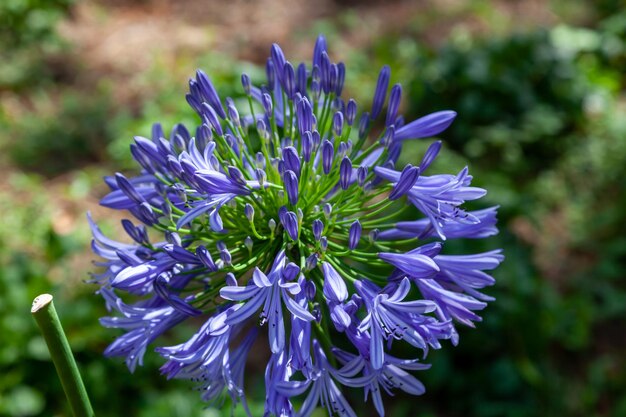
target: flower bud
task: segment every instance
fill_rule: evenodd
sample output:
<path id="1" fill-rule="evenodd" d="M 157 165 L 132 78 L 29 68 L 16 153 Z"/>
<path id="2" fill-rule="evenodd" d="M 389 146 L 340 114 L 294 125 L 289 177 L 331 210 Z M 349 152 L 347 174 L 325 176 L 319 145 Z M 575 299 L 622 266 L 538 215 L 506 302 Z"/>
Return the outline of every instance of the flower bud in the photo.
<path id="1" fill-rule="evenodd" d="M 228 166 L 228 172 L 231 179 L 238 184 L 245 186 L 247 184 L 242 172 L 236 167 L 234 166 Z"/>
<path id="2" fill-rule="evenodd" d="M 186 142 L 182 136 L 178 134 L 173 136 L 170 140 L 172 147 L 175 151 L 177 153 L 181 153 L 181 152 L 186 150 Z"/>
<path id="3" fill-rule="evenodd" d="M 281 48 L 275 43 L 271 46 L 271 58 L 274 64 L 276 71 L 276 76 L 281 83 L 282 84 L 283 71 L 286 61 L 284 54 Z"/>
<path id="4" fill-rule="evenodd" d="M 268 83 L 268 88 L 273 91 L 275 84 L 275 67 L 273 62 L 271 58 L 268 58 L 266 62 L 266 75 Z"/>
<path id="5" fill-rule="evenodd" d="M 299 273 L 300 272 L 300 268 L 295 264 L 293 262 L 289 262 L 285 267 L 283 271 L 283 277 L 286 281 L 290 281 L 294 280 Z"/>
<path id="6" fill-rule="evenodd" d="M 203 124 L 197 128 L 196 133 L 196 145 L 200 151 L 204 150 L 209 142 L 213 140 L 211 130 L 208 125 Z"/>
<path id="7" fill-rule="evenodd" d="M 324 227 L 324 225 L 322 221 L 318 219 L 317 219 L 313 221 L 312 225 L 312 229 L 314 236 L 315 240 L 318 241 L 320 240 Z"/>
<path id="8" fill-rule="evenodd" d="M 243 87 L 245 94 L 249 96 L 251 95 L 251 84 L 250 77 L 245 73 L 243 73 L 241 77 L 241 83 Z"/>
<path id="9" fill-rule="evenodd" d="M 310 131 L 306 131 L 302 136 L 302 155 L 305 162 L 310 162 L 313 146 L 313 144 L 312 135 Z"/>
<path id="10" fill-rule="evenodd" d="M 379 142 L 380 142 L 381 145 L 389 147 L 393 144 L 393 140 L 395 136 L 395 126 L 393 125 L 389 125 L 383 134 Z"/>
<path id="11" fill-rule="evenodd" d="M 371 119 L 376 119 L 380 113 L 383 107 L 385 100 L 387 92 L 390 75 L 391 72 L 389 66 L 385 65 L 380 71 L 374 96 L 372 105 L 371 114 Z"/>
<path id="12" fill-rule="evenodd" d="M 297 69 L 296 78 L 297 91 L 304 96 L 306 95 L 307 85 L 307 75 L 306 66 L 304 63 L 300 63 Z"/>
<path id="13" fill-rule="evenodd" d="M 419 166 L 420 172 L 424 172 L 430 165 L 434 161 L 440 150 L 442 146 L 442 141 L 436 141 L 429 146 Z"/>
<path id="14" fill-rule="evenodd" d="M 419 176 L 420 171 L 418 167 L 414 167 L 409 163 L 403 170 L 398 181 L 389 195 L 389 200 L 395 200 L 399 198 L 408 192 L 413 186 L 416 182 Z"/>
<path id="15" fill-rule="evenodd" d="M 296 174 L 290 170 L 286 170 L 283 175 L 283 181 L 284 185 L 288 198 L 290 205 L 296 205 L 298 201 L 298 187 L 299 183 Z"/>
<path id="16" fill-rule="evenodd" d="M 171 244 L 178 246 L 182 246 L 182 242 L 180 237 L 178 233 L 174 232 L 167 231 L 165 234 L 166 241 Z"/>
<path id="17" fill-rule="evenodd" d="M 247 203 L 246 204 L 244 210 L 245 215 L 247 219 L 251 222 L 253 222 L 254 218 L 255 211 L 253 206 L 251 204 Z"/>
<path id="18" fill-rule="evenodd" d="M 115 177 L 118 188 L 131 200 L 135 203 L 138 204 L 145 202 L 145 198 L 140 194 L 128 179 L 123 175 L 119 173 L 116 173 Z"/>
<path id="19" fill-rule="evenodd" d="M 152 208 L 150 204 L 146 202 L 139 204 L 140 221 L 141 220 L 149 226 L 151 226 L 158 223 L 158 219 Z"/>
<path id="20" fill-rule="evenodd" d="M 349 157 L 345 156 L 342 160 L 340 167 L 340 177 L 339 182 L 342 189 L 345 190 L 350 187 L 350 182 L 352 174 L 352 165 L 351 161 Z"/>
<path id="21" fill-rule="evenodd" d="M 369 129 L 370 119 L 369 113 L 365 112 L 363 114 L 362 112 L 359 122 L 359 130 L 358 135 L 360 140 L 363 140 L 368 132 Z"/>
<path id="22" fill-rule="evenodd" d="M 280 219 L 283 226 L 289 237 L 294 241 L 298 241 L 299 226 L 297 217 L 295 213 L 291 211 L 284 211 L 281 216 L 279 212 Z"/>
<path id="23" fill-rule="evenodd" d="M 334 148 L 332 143 L 328 140 L 324 140 L 322 144 L 322 157 L 323 171 L 327 176 L 330 172 L 333 163 L 334 153 Z"/>
<path id="24" fill-rule="evenodd" d="M 231 97 L 227 98 L 227 102 L 228 114 L 229 118 L 235 127 L 240 127 L 241 125 L 239 114 Z"/>
<path id="25" fill-rule="evenodd" d="M 289 99 L 293 99 L 294 95 L 296 91 L 295 78 L 295 72 L 293 67 L 291 63 L 285 62 L 283 69 L 283 79 L 282 77 L 283 82 L 282 84 L 286 94 Z"/>
<path id="26" fill-rule="evenodd" d="M 355 100 L 351 98 L 348 102 L 346 109 L 346 121 L 349 126 L 352 126 L 356 117 L 357 109 L 357 105 Z"/>
<path id="27" fill-rule="evenodd" d="M 311 83 L 311 96 L 315 102 L 318 102 L 320 98 L 321 94 L 321 87 L 319 81 L 313 80 Z"/>
<path id="28" fill-rule="evenodd" d="M 333 131 L 335 135 L 335 136 L 340 137 L 342 132 L 344 120 L 343 115 L 343 114 L 339 111 L 334 114 L 333 119 Z"/>
<path id="29" fill-rule="evenodd" d="M 313 253 L 313 254 L 307 257 L 305 263 L 305 267 L 307 271 L 313 270 L 317 265 L 318 259 L 317 253 Z"/>
<path id="30" fill-rule="evenodd" d="M 330 218 L 332 211 L 332 205 L 329 203 L 324 203 L 324 204 L 322 207 L 323 212 L 325 217 L 328 219 Z"/>
<path id="31" fill-rule="evenodd" d="M 321 143 L 321 140 L 319 132 L 317 130 L 313 130 L 315 131 L 312 131 L 312 138 L 314 149 L 315 150 L 317 150 Z"/>
<path id="32" fill-rule="evenodd" d="M 285 163 L 285 168 L 294 172 L 298 176 L 300 176 L 300 169 L 301 169 L 299 156 L 296 150 L 293 146 L 288 146 L 283 149 L 283 160 Z"/>
<path id="33" fill-rule="evenodd" d="M 196 248 L 196 255 L 205 266 L 211 271 L 215 271 L 218 269 L 217 268 L 209 252 L 206 248 L 206 247 L 201 245 Z"/>
<path id="34" fill-rule="evenodd" d="M 349 231 L 349 245 L 348 245 L 350 250 L 354 250 L 358 245 L 361 235 L 362 227 L 359 221 L 355 220 L 352 224 Z"/>
<path id="35" fill-rule="evenodd" d="M 264 93 L 262 97 L 262 103 L 266 117 L 271 118 L 272 116 L 272 111 L 273 107 L 272 100 L 270 95 L 266 93 Z"/>
<path id="36" fill-rule="evenodd" d="M 250 254 L 253 248 L 253 241 L 251 237 L 249 236 L 247 236 L 244 240 L 244 245 L 248 250 L 248 251 Z"/>
<path id="37" fill-rule="evenodd" d="M 232 261 L 232 257 L 230 253 L 227 249 L 223 249 L 225 250 L 220 251 L 220 257 L 222 261 L 223 261 L 225 265 L 230 265 Z"/>
<path id="38" fill-rule="evenodd" d="M 369 232 L 368 236 L 370 243 L 372 243 L 376 242 L 377 239 L 380 231 L 378 230 L 380 229 L 374 229 Z"/>
<path id="39" fill-rule="evenodd" d="M 362 166 L 357 169 L 357 180 L 358 184 L 362 187 L 363 186 L 368 174 L 368 169 L 366 166 Z"/>
<path id="40" fill-rule="evenodd" d="M 327 53 L 324 51 L 321 55 L 320 69 L 321 81 L 321 87 L 324 93 L 324 94 L 328 95 L 330 91 L 330 68 L 331 64 Z"/>
<path id="41" fill-rule="evenodd" d="M 230 272 L 226 274 L 225 279 L 225 284 L 228 286 L 238 286 L 238 284 L 234 274 L 231 272 Z"/>
<path id="42" fill-rule="evenodd" d="M 386 122 L 386 126 L 394 124 L 401 98 L 402 89 L 400 84 L 397 84 L 392 87 L 387 111 Z"/>
<path id="43" fill-rule="evenodd" d="M 266 174 L 264 170 L 259 168 L 258 167 L 255 171 L 255 174 L 256 178 L 262 188 L 264 186 L 266 179 Z"/>
<path id="44" fill-rule="evenodd" d="M 338 71 L 337 64 L 334 63 L 330 65 L 329 72 L 329 81 L 328 79 L 329 85 L 329 89 L 331 92 L 335 92 L 336 87 L 338 78 Z"/>
<path id="45" fill-rule="evenodd" d="M 255 158 L 255 163 L 258 168 L 265 168 L 265 162 L 266 164 L 265 157 L 262 152 L 257 152 Z"/>
<path id="46" fill-rule="evenodd" d="M 267 129 L 265 123 L 262 119 L 258 119 L 256 125 L 258 134 L 263 140 L 267 140 L 270 138 L 270 134 Z"/>
<path id="47" fill-rule="evenodd" d="M 341 62 L 337 64 L 338 73 L 335 88 L 335 92 L 337 96 L 337 97 L 341 96 L 343 88 L 345 81 L 346 68 L 344 63 L 342 62 Z"/>

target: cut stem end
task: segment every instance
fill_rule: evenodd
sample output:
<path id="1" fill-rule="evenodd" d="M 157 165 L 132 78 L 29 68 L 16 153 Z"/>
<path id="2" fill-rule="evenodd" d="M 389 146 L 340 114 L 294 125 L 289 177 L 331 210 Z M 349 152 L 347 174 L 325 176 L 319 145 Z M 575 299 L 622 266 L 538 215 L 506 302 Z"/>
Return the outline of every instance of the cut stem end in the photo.
<path id="1" fill-rule="evenodd" d="M 51 303 L 53 299 L 53 296 L 49 294 L 41 294 L 34 299 L 32 304 L 31 313 L 37 313 L 37 312 Z"/>

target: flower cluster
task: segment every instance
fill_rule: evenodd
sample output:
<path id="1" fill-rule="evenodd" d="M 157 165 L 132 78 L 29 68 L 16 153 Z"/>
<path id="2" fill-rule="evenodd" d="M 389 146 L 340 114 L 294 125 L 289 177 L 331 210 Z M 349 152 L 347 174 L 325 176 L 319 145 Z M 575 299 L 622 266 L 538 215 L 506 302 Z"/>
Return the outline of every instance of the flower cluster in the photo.
<path id="1" fill-rule="evenodd" d="M 356 101 L 342 99 L 346 66 L 330 61 L 324 37 L 317 38 L 311 65 L 292 65 L 275 44 L 266 65 L 267 83 L 257 88 L 244 73 L 241 78 L 244 94 L 240 100 L 222 99 L 208 76 L 200 70 L 190 82 L 187 101 L 200 118 L 193 134 L 179 123 L 167 137 L 159 124 L 154 125 L 151 138 L 137 137 L 129 149 L 142 170 L 135 178 L 117 174 L 104 179 L 112 191 L 100 201 L 105 207 L 129 211 L 139 222 L 121 221 L 132 243 L 121 243 L 105 237 L 90 216 L 94 252 L 101 257 L 101 272 L 92 276 L 112 315 L 101 319 L 102 325 L 126 330 L 104 351 L 107 356 L 123 356 L 131 372 L 141 363 L 147 348 L 165 332 L 184 321 L 200 327 L 190 339 L 178 345 L 155 348 L 167 360 L 160 370 L 169 378 L 185 378 L 196 381 L 206 402 L 229 396 L 247 410 L 243 371 L 252 346 L 267 346 L 265 415 L 308 417 L 317 406 L 325 407 L 330 415 L 356 415 L 343 394 L 343 387 L 362 388 L 382 417 L 384 413 L 382 390 L 390 394 L 396 389 L 419 396 L 425 389 L 412 372 L 429 367 L 416 358 L 396 358 L 396 344 L 410 344 L 425 357 L 430 348 L 440 348 L 442 339 L 457 343 L 456 323 L 473 326 L 490 297 L 479 291 L 495 282 L 485 271 L 493 270 L 504 259 L 499 251 L 465 255 L 443 254 L 447 239 L 488 237 L 496 233 L 496 207 L 475 211 L 463 210 L 463 202 L 481 198 L 487 191 L 472 186 L 467 167 L 455 175 L 427 174 L 441 147 L 441 141 L 432 143 L 418 164 L 397 167 L 404 141 L 435 136 L 449 127 L 457 113 L 443 110 L 406 123 L 398 112 L 402 90 L 398 83 L 389 90 L 390 68 L 382 67 L 369 111 L 359 111 Z M 147 228 L 164 238 L 154 242 Z M 419 213 L 418 220 L 402 221 Z"/>

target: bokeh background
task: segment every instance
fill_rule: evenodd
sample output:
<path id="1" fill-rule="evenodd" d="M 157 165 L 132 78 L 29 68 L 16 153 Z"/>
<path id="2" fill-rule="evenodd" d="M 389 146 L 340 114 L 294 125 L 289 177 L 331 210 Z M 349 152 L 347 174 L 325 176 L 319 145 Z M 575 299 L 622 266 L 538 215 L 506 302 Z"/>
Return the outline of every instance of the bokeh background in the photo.
<path id="1" fill-rule="evenodd" d="M 468 163 L 476 184 L 490 190 L 484 204 L 500 204 L 500 235 L 482 243 L 471 242 L 458 249 L 476 251 L 502 246 L 507 260 L 495 273 L 498 284 L 487 292 L 496 297 L 477 330 L 462 330 L 459 348 L 446 347 L 429 355 L 433 368 L 419 374 L 428 391 L 419 399 L 402 395 L 386 399 L 388 415 L 429 417 L 476 416 L 626 416 L 626 11 L 621 0 L 529 0 L 311 1 L 181 0 L 1 0 L 0 5 L 0 367 L 0 416 L 70 416 L 56 374 L 29 312 L 30 300 L 41 291 L 53 293 L 98 416 L 205 417 L 231 414 L 228 402 L 220 409 L 201 404 L 189 382 L 168 382 L 158 374 L 159 358 L 148 354 L 145 367 L 130 375 L 120 360 L 105 360 L 100 354 L 117 333 L 99 327 L 98 318 L 106 313 L 92 286 L 83 283 L 92 267 L 85 213 L 89 209 L 112 235 L 120 235 L 119 214 L 98 208 L 98 199 L 106 192 L 101 176 L 134 169 L 128 150 L 133 135 L 149 135 L 151 122 L 161 121 L 168 130 L 178 121 L 193 123 L 195 116 L 184 100 L 187 80 L 200 67 L 211 76 L 223 97 L 242 95 L 238 74 L 245 71 L 259 81 L 271 42 L 279 42 L 291 60 L 309 59 L 317 33 L 327 35 L 332 58 L 347 63 L 346 95 L 369 104 L 379 68 L 386 63 L 392 67 L 392 82 L 404 83 L 403 110 L 408 120 L 444 108 L 460 113 L 452 128 L 440 135 L 446 144 L 435 169 L 454 172 Z M 250 363 L 247 388 L 254 415 L 263 414 L 262 363 Z M 414 142 L 405 148 L 404 162 L 418 160 L 428 142 Z M 348 394 L 362 416 L 372 415 L 359 393 Z"/>

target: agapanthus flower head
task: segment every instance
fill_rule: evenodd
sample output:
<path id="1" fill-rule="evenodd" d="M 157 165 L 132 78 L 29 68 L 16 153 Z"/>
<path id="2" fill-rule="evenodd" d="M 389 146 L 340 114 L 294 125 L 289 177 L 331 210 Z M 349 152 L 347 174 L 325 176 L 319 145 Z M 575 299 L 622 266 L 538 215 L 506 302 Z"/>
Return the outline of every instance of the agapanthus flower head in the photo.
<path id="1" fill-rule="evenodd" d="M 89 216 L 94 239 L 92 246 L 102 271 L 92 276 L 112 316 L 101 319 L 103 325 L 127 330 L 104 351 L 107 356 L 124 356 L 131 372 L 141 363 L 148 346 L 155 345 L 163 333 L 187 320 L 190 326 L 201 323 L 192 338 L 173 346 L 158 346 L 154 349 L 167 360 L 160 371 L 169 378 L 189 378 L 198 384 L 206 401 L 222 398 L 225 393 L 247 410 L 244 373 L 249 350 L 258 346 L 266 351 L 266 415 L 309 416 L 316 407 L 325 407 L 329 414 L 355 416 L 344 389 L 362 389 L 383 416 L 383 391 L 390 395 L 397 389 L 419 396 L 426 390 L 412 372 L 429 368 L 422 361 L 430 349 L 440 349 L 442 339 L 458 343 L 457 323 L 473 326 L 490 297 L 480 291 L 495 282 L 487 272 L 497 267 L 503 258 L 500 251 L 459 255 L 446 253 L 446 242 L 460 238 L 483 238 L 496 234 L 496 207 L 470 211 L 463 209 L 464 202 L 481 198 L 487 191 L 472 186 L 467 167 L 455 175 L 428 173 L 443 145 L 434 141 L 421 160 L 399 167 L 399 158 L 405 141 L 439 135 L 457 116 L 453 111 L 439 111 L 405 124 L 400 114 L 402 89 L 398 83 L 389 88 L 392 73 L 387 65 L 381 69 L 370 108 L 344 96 L 345 65 L 331 61 L 323 35 L 316 42 L 311 63 L 289 63 L 278 45 L 273 45 L 266 66 L 267 81 L 256 86 L 246 74 L 241 75 L 243 99 L 222 98 L 208 75 L 199 70 L 190 82 L 186 99 L 199 118 L 193 130 L 177 124 L 167 136 L 160 124 L 155 124 L 150 138 L 136 137 L 130 151 L 142 170 L 137 176 L 117 175 L 104 179 L 112 191 L 101 200 L 102 206 L 130 212 L 136 219 L 122 221 L 132 243 L 120 243 L 107 238 Z M 415 351 L 414 358 L 399 359 L 394 352 L 400 343 Z"/>

